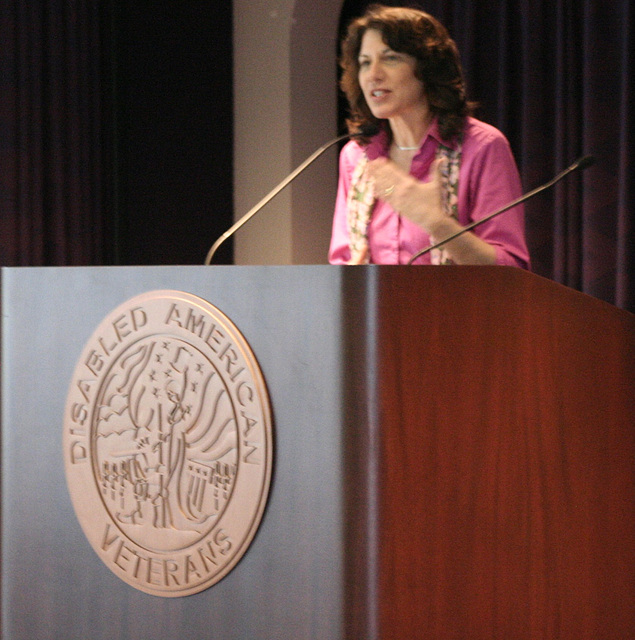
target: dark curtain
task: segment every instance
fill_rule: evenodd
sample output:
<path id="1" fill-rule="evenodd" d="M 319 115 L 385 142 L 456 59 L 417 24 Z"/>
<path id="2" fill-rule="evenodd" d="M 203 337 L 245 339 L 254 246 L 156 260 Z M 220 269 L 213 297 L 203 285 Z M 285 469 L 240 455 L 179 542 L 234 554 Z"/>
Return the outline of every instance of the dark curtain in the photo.
<path id="1" fill-rule="evenodd" d="M 232 177 L 232 53 L 231 4 L 202 3 L 195 0 L 168 0 L 164 2 L 115 0 L 2 0 L 0 11 L 0 265 L 202 264 L 212 242 L 231 225 L 233 210 Z M 227 242 L 218 253 L 217 263 L 231 261 L 231 242 Z"/>
<path id="2" fill-rule="evenodd" d="M 0 265 L 79 265 L 102 263 L 108 258 L 104 240 L 107 232 L 104 207 L 107 196 L 102 174 L 106 154 L 102 116 L 105 108 L 103 82 L 100 4 L 86 0 L 27 2 L 23 0 L 2 0 L 0 13 Z"/>
<path id="3" fill-rule="evenodd" d="M 629 156 L 633 153 L 634 93 L 632 86 L 634 74 L 633 0 L 428 0 L 421 2 L 383 2 L 393 6 L 405 5 L 420 7 L 438 18 L 450 31 L 461 52 L 471 98 L 481 104 L 476 116 L 502 129 L 512 144 L 526 191 L 546 182 L 584 153 L 596 157 L 596 165 L 570 178 L 527 204 L 527 233 L 535 273 L 635 312 L 634 254 L 635 244 L 633 237 L 635 170 Z M 343 4 L 342 23 L 357 15 L 371 2 L 348 0 Z"/>
<path id="4" fill-rule="evenodd" d="M 115 166 L 118 217 L 117 262 L 121 264 L 202 264 L 211 245 L 233 223 L 233 108 L 231 3 L 201 2 L 197 0 L 111 0 L 116 7 L 113 29 L 115 44 L 117 152 Z M 230 238 L 215 255 L 214 264 L 232 263 L 232 243 Z"/>

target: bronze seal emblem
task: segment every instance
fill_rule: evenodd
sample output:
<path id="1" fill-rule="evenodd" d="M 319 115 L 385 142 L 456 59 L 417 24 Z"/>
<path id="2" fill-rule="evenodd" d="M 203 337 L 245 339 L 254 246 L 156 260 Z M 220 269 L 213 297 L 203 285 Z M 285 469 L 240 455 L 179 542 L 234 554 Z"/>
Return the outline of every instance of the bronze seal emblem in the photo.
<path id="1" fill-rule="evenodd" d="M 234 324 L 214 306 L 196 296 L 178 291 L 154 291 L 135 297 L 111 312 L 101 323 L 84 348 L 74 372 L 67 397 L 63 436 L 66 476 L 75 512 L 88 540 L 99 557 L 117 576 L 137 589 L 157 596 L 174 597 L 195 594 L 215 584 L 235 567 L 253 540 L 265 507 L 272 470 L 272 430 L 270 406 L 264 380 L 251 349 Z"/>

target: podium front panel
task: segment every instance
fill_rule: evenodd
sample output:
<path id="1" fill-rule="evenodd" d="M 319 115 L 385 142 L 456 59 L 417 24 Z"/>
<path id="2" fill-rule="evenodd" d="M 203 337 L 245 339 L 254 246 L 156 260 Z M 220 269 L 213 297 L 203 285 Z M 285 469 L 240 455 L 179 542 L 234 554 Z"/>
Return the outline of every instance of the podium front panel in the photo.
<path id="1" fill-rule="evenodd" d="M 208 638 L 212 640 L 412 640 L 456 638 L 508 640 L 626 638 L 634 626 L 635 533 L 634 322 L 630 314 L 526 272 L 505 267 L 306 267 L 202 267 L 2 268 L 1 340 L 2 637 L 7 640 Z M 271 401 L 274 430 L 273 474 L 268 502 L 256 536 L 239 564 L 213 587 L 186 597 L 162 598 L 134 589 L 103 564 L 86 538 L 71 504 L 65 476 L 62 437 L 66 398 L 77 360 L 97 325 L 115 308 L 134 297 L 158 289 L 197 295 L 227 315 L 245 337 L 261 368 Z"/>

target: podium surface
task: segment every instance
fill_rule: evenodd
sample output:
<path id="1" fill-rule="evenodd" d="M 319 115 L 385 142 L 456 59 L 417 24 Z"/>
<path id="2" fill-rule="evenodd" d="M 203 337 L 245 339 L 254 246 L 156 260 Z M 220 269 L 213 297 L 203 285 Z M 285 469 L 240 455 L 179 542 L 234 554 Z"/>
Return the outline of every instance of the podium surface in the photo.
<path id="1" fill-rule="evenodd" d="M 635 409 L 634 405 L 635 323 L 631 314 L 523 271 L 501 267 L 306 267 L 2 268 L 2 637 L 8 640 L 205 637 L 215 640 L 484 638 L 626 638 L 635 626 Z M 199 296 L 221 310 L 238 327 L 256 356 L 268 388 L 274 423 L 274 470 L 268 503 L 258 532 L 243 559 L 221 582 L 194 596 L 170 599 L 148 595 L 129 586 L 103 565 L 84 536 L 71 504 L 64 475 L 62 428 L 68 387 L 79 355 L 97 325 L 111 310 L 133 297 L 152 290 L 176 290 Z"/>

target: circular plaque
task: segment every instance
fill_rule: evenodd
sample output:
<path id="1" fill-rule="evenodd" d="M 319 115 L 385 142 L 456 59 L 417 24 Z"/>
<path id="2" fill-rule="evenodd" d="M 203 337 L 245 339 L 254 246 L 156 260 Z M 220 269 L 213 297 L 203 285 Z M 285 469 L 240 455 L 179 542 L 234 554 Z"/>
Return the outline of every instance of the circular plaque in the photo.
<path id="1" fill-rule="evenodd" d="M 261 520 L 268 494 L 272 467 L 272 427 L 269 401 L 263 377 L 248 343 L 229 319 L 214 306 L 194 295 L 177 291 L 154 291 L 135 297 L 108 314 L 86 344 L 76 366 L 67 397 L 63 436 L 66 476 L 75 512 L 88 540 L 102 561 L 120 578 L 137 589 L 157 596 L 176 597 L 197 593 L 215 584 L 234 568 L 251 543 Z"/>

